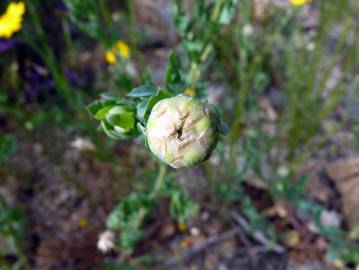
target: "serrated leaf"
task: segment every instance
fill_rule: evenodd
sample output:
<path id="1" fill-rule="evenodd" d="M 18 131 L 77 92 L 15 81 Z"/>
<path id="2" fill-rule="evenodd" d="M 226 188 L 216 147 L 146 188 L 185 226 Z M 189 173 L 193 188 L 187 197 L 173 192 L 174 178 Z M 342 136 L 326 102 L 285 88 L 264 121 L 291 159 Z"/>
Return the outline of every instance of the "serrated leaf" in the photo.
<path id="1" fill-rule="evenodd" d="M 155 94 L 157 89 L 153 86 L 148 86 L 144 85 L 146 86 L 141 86 L 134 89 L 130 92 L 127 95 L 127 96 L 140 98 L 143 97 L 147 97 L 152 95 Z"/>

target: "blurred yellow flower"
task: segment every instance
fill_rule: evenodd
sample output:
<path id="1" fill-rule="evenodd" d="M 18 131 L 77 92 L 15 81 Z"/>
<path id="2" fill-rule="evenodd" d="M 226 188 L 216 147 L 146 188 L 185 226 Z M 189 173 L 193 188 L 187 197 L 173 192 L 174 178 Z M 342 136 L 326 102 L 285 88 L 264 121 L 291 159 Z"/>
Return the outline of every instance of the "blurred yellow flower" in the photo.
<path id="1" fill-rule="evenodd" d="M 119 40 L 110 50 L 107 50 L 105 55 L 106 59 L 109 64 L 114 64 L 116 61 L 116 57 L 117 53 L 121 57 L 125 59 L 131 58 L 130 57 L 130 49 L 128 45 L 123 41 Z"/>
<path id="2" fill-rule="evenodd" d="M 194 97 L 195 95 L 196 97 L 196 91 L 192 88 L 186 88 L 183 92 L 183 94 Z"/>
<path id="3" fill-rule="evenodd" d="M 111 51 L 106 51 L 106 52 L 105 56 L 108 63 L 110 64 L 114 64 L 116 62 L 116 58 L 115 53 L 114 53 Z"/>
<path id="4" fill-rule="evenodd" d="M 88 220 L 86 218 L 82 217 L 81 216 L 78 220 L 78 223 L 81 228 L 83 228 L 87 226 L 88 224 Z"/>
<path id="5" fill-rule="evenodd" d="M 8 5 L 6 10 L 4 14 L 0 16 L 0 37 L 6 38 L 10 38 L 13 34 L 21 29 L 22 25 L 23 16 L 25 12 L 25 3 L 21 1 L 17 3 L 13 2 Z"/>
<path id="6" fill-rule="evenodd" d="M 304 5 L 312 1 L 310 0 L 290 0 L 291 4 L 294 6 L 299 6 Z"/>
<path id="7" fill-rule="evenodd" d="M 178 228 L 180 232 L 184 232 L 187 228 L 187 227 L 186 223 L 179 223 L 178 226 Z"/>
<path id="8" fill-rule="evenodd" d="M 181 245 L 182 249 L 186 250 L 186 249 L 190 248 L 192 244 L 190 240 L 188 239 L 184 239 L 181 243 Z"/>
<path id="9" fill-rule="evenodd" d="M 130 56 L 130 51 L 129 47 L 125 42 L 121 41 L 120 41 L 116 44 L 117 46 L 117 48 L 121 56 L 122 57 L 128 59 Z"/>

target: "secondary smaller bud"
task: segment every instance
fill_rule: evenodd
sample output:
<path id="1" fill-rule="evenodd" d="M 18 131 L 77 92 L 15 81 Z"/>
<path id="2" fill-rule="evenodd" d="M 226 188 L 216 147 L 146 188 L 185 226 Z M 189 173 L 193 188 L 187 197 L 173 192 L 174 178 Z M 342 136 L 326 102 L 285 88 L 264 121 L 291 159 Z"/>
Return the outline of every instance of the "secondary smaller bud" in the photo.
<path id="1" fill-rule="evenodd" d="M 128 106 L 124 105 L 116 105 L 107 112 L 106 117 L 107 122 L 111 124 L 117 132 L 122 133 L 129 133 L 134 130 L 136 129 L 136 119 L 134 111 L 131 110 Z"/>

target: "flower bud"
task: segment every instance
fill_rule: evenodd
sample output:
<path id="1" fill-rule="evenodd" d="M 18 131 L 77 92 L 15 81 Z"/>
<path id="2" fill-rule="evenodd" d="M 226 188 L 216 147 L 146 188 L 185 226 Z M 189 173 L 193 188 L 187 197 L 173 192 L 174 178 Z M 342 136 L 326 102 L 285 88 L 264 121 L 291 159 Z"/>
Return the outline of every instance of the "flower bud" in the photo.
<path id="1" fill-rule="evenodd" d="M 160 159 L 174 168 L 180 168 L 194 165 L 209 158 L 218 141 L 220 130 L 220 123 L 218 114 L 214 106 L 200 100 L 196 98 L 183 95 L 178 96 L 161 100 L 153 107 L 148 120 L 146 134 L 149 147 L 152 152 Z"/>
<path id="2" fill-rule="evenodd" d="M 105 133 L 112 138 L 117 139 L 127 139 L 138 135 L 138 131 L 136 127 L 136 119 L 135 112 L 129 106 L 125 105 L 115 105 L 110 109 L 106 112 L 105 119 L 107 121 L 102 121 L 101 126 Z"/>

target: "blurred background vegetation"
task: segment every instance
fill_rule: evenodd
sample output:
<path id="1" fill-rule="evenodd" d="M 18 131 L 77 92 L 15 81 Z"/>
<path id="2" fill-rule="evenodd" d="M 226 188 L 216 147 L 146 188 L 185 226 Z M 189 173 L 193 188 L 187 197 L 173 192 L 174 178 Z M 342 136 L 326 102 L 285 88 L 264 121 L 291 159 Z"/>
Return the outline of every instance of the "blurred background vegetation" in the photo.
<path id="1" fill-rule="evenodd" d="M 171 269 L 359 269 L 359 39 L 359 2 L 355 0 L 132 0 L 50 0 L 14 1 L 2 0 L 0 4 L 0 269 Z M 100 133 L 85 107 L 103 92 L 102 98 L 109 100 L 115 95 L 123 97 L 133 88 L 144 84 L 154 84 L 170 91 L 205 98 L 219 107 L 223 118 L 229 125 L 230 133 L 221 140 L 209 161 L 192 168 L 176 170 L 161 165 L 145 148 L 142 137 L 127 141 L 115 141 Z"/>

